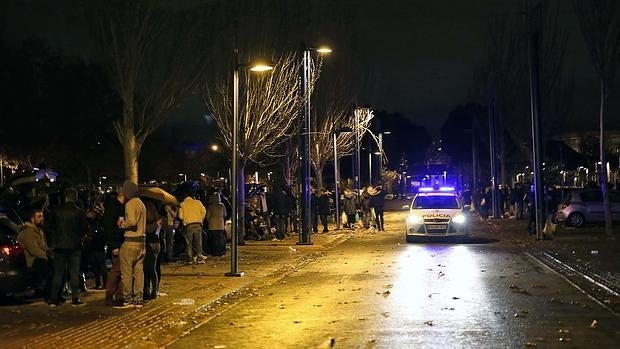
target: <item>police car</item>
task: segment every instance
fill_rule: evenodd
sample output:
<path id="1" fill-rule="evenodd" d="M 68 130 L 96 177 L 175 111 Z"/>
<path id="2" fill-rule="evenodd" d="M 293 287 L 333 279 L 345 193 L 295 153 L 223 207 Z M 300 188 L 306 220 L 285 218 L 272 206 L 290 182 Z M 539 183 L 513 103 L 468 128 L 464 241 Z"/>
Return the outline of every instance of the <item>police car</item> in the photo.
<path id="1" fill-rule="evenodd" d="M 429 188 L 423 187 L 419 191 L 413 198 L 406 221 L 406 238 L 407 242 L 412 242 L 419 238 L 426 237 L 457 237 L 463 239 L 468 236 L 468 218 L 463 209 L 460 199 L 452 187 L 433 187 Z"/>

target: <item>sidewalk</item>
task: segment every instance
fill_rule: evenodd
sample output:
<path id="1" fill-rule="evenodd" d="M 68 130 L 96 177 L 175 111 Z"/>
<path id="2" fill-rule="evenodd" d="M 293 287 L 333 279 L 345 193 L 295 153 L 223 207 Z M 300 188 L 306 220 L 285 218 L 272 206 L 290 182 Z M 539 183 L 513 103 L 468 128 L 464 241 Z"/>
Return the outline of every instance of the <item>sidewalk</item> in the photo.
<path id="1" fill-rule="evenodd" d="M 169 294 L 149 302 L 141 309 L 116 309 L 104 306 L 104 292 L 91 292 L 82 299 L 89 304 L 75 308 L 68 303 L 53 309 L 41 301 L 28 304 L 0 306 L 0 348 L 56 348 L 60 347 L 135 348 L 147 348 L 162 347 L 215 315 L 213 308 L 217 306 L 218 312 L 230 306 L 236 301 L 255 295 L 261 287 L 277 282 L 281 278 L 308 263 L 328 249 L 346 240 L 354 232 L 348 229 L 326 234 L 311 234 L 312 245 L 297 246 L 297 236 L 291 236 L 282 241 L 246 241 L 246 246 L 239 246 L 239 270 L 246 274 L 242 277 L 225 277 L 225 273 L 231 270 L 230 252 L 224 257 L 210 257 L 205 264 L 195 265 L 170 264 L 162 266 L 162 280 L 159 291 Z"/>

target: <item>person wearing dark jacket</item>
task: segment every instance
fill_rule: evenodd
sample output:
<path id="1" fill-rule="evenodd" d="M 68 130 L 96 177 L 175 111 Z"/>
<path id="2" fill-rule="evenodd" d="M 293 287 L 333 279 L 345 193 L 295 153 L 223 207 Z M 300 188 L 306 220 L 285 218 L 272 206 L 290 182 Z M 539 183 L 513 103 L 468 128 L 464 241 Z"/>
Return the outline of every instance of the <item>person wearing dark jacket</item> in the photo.
<path id="1" fill-rule="evenodd" d="M 144 279 L 143 294 L 143 299 L 147 300 L 157 298 L 159 283 L 159 276 L 157 270 L 157 262 L 160 252 L 160 241 L 159 237 L 163 232 L 163 227 L 164 217 L 159 214 L 157 207 L 154 201 L 145 199 L 144 201 L 146 209 L 146 244 L 145 246 L 146 252 L 143 264 Z"/>
<path id="2" fill-rule="evenodd" d="M 330 199 L 331 193 L 325 189 L 321 189 L 320 195 L 318 199 L 318 212 L 323 228 L 322 232 L 327 234 L 328 230 L 328 216 L 330 213 Z"/>
<path id="3" fill-rule="evenodd" d="M 53 212 L 53 218 L 51 238 L 51 246 L 54 252 L 54 273 L 49 305 L 54 307 L 60 304 L 59 299 L 63 276 L 67 267 L 69 271 L 70 281 L 72 292 L 72 306 L 79 306 L 85 305 L 85 303 L 79 300 L 80 289 L 79 278 L 79 271 L 81 255 L 82 240 L 88 231 L 88 225 L 85 211 L 75 205 L 78 193 L 76 189 L 68 188 L 64 191 L 65 199 L 65 203 L 56 208 Z"/>
<path id="4" fill-rule="evenodd" d="M 106 283 L 105 305 L 112 306 L 123 302 L 123 289 L 121 276 L 120 261 L 119 255 L 121 245 L 123 241 L 123 231 L 118 227 L 117 222 L 119 218 L 124 216 L 124 197 L 121 190 L 115 197 L 110 197 L 104 205 L 103 224 L 105 242 L 108 253 L 111 257 L 112 265 L 108 272 Z"/>
<path id="5" fill-rule="evenodd" d="M 371 198 L 370 207 L 374 207 L 376 218 L 375 218 L 378 231 L 384 231 L 384 209 L 385 193 L 381 186 L 376 186 L 373 191 L 368 192 L 371 194 Z"/>

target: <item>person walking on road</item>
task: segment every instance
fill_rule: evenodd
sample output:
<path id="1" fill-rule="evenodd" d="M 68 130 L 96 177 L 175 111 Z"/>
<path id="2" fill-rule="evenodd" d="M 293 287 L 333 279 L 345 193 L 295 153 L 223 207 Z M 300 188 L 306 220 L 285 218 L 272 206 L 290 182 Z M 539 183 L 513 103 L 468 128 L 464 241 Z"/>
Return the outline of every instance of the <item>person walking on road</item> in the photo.
<path id="1" fill-rule="evenodd" d="M 197 263 L 200 264 L 205 264 L 205 258 L 202 254 L 202 223 L 206 216 L 206 209 L 202 203 L 202 202 L 193 198 L 189 195 L 187 195 L 181 204 L 178 212 L 179 218 L 185 226 L 185 231 L 187 262 L 189 264 Z"/>
<path id="2" fill-rule="evenodd" d="M 178 214 L 178 204 L 167 204 L 165 207 L 167 221 L 167 225 L 165 227 L 165 231 L 163 237 L 164 245 L 163 243 L 164 248 L 165 258 L 163 259 L 165 263 L 171 262 L 173 258 L 174 242 L 174 235 L 176 231 L 175 222 L 177 218 Z"/>
<path id="3" fill-rule="evenodd" d="M 138 307 L 142 307 L 143 303 L 143 292 L 144 280 L 143 265 L 145 254 L 146 212 L 146 208 L 144 204 L 138 196 L 138 188 L 136 183 L 126 180 L 123 184 L 123 192 L 125 199 L 125 216 L 118 220 L 118 227 L 122 229 L 124 233 L 124 241 L 121 246 L 120 250 L 121 272 L 123 287 L 123 292 L 124 302 L 120 307 L 124 308 L 133 306 Z"/>
<path id="4" fill-rule="evenodd" d="M 54 274 L 52 284 L 50 301 L 49 305 L 53 307 L 60 305 L 60 294 L 65 270 L 68 269 L 70 278 L 72 301 L 72 306 L 82 306 L 87 304 L 79 300 L 80 288 L 79 272 L 81 258 L 82 240 L 88 232 L 88 225 L 85 211 L 77 206 L 76 202 L 78 194 L 77 190 L 68 187 L 64 192 L 65 199 L 65 203 L 56 208 L 53 212 L 51 226 L 53 230 L 50 235 L 54 254 Z"/>
<path id="5" fill-rule="evenodd" d="M 161 251 L 160 247 L 160 234 L 163 234 L 164 227 L 164 217 L 159 215 L 156 204 L 153 200 L 145 200 L 146 214 L 146 241 L 145 248 L 146 252 L 143 264 L 144 268 L 144 278 L 143 299 L 148 300 L 157 298 L 159 286 L 160 273 L 158 273 L 157 262 Z"/>

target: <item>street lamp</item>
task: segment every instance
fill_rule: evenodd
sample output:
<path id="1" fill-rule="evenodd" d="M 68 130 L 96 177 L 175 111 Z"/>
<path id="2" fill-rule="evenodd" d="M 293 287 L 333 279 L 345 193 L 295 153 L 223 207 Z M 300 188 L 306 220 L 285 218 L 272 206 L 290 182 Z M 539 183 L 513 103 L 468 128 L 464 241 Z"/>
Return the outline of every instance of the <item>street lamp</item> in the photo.
<path id="1" fill-rule="evenodd" d="M 232 196 L 231 235 L 231 270 L 224 275 L 228 276 L 239 277 L 244 276 L 243 272 L 238 271 L 238 225 L 239 195 L 238 184 L 244 185 L 243 179 L 238 183 L 239 178 L 238 171 L 238 145 L 239 123 L 239 69 L 242 68 L 256 72 L 269 71 L 274 67 L 266 63 L 260 63 L 252 65 L 244 64 L 239 64 L 238 53 L 238 49 L 235 42 L 233 53 L 233 114 L 232 145 L 232 165 L 231 182 L 232 188 L 231 192 Z"/>
<path id="2" fill-rule="evenodd" d="M 333 136 L 334 163 L 334 178 L 335 182 L 334 186 L 335 194 L 335 214 L 336 230 L 340 230 L 339 200 L 339 191 L 338 187 L 339 177 L 338 164 L 337 141 L 337 137 L 339 133 L 352 132 L 352 127 L 342 127 L 336 130 L 334 127 Z"/>
<path id="3" fill-rule="evenodd" d="M 300 210 L 302 222 L 298 245 L 311 245 L 310 237 L 311 215 L 310 171 L 310 153 L 309 155 L 310 144 L 310 82 L 312 78 L 312 69 L 311 65 L 312 59 L 311 55 L 313 51 L 322 54 L 327 54 L 333 51 L 327 47 L 311 48 L 306 47 L 303 42 L 301 46 L 303 57 L 303 61 L 301 73 L 303 90 L 302 119 L 302 146 L 301 153 L 302 157 L 301 176 L 301 201 Z"/>

